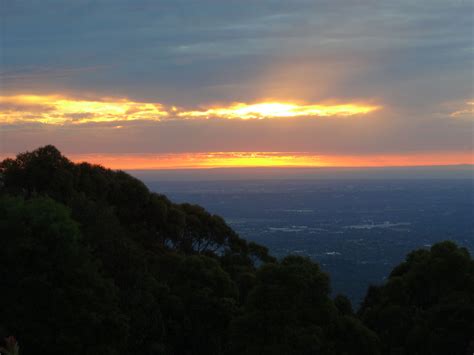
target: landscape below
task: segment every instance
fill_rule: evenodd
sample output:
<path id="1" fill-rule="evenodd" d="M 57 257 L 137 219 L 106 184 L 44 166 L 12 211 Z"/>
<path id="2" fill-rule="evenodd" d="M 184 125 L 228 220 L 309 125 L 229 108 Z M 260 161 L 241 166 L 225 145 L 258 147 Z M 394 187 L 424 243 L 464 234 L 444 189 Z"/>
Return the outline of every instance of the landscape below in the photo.
<path id="1" fill-rule="evenodd" d="M 172 203 L 166 196 L 150 191 L 142 182 L 126 173 L 84 163 L 74 164 L 51 145 L 0 162 L 0 278 L 2 285 L 0 296 L 0 337 L 8 337 L 2 352 L 13 354 L 18 343 L 22 354 L 89 354 L 93 355 L 144 354 L 317 354 L 331 355 L 412 354 L 472 354 L 474 350 L 474 262 L 467 249 L 447 240 L 410 252 L 404 261 L 394 268 L 383 284 L 369 287 L 359 308 L 354 311 L 349 299 L 342 294 L 332 295 L 329 275 L 315 262 L 303 256 L 293 255 L 273 257 L 263 245 L 244 240 L 221 218 L 196 205 Z"/>
<path id="2" fill-rule="evenodd" d="M 350 169 L 338 170 L 328 169 L 296 171 L 267 170 L 265 175 L 258 176 L 255 171 L 232 170 L 233 175 L 228 171 L 228 179 L 214 171 L 192 176 L 176 171 L 171 179 L 160 171 L 130 172 L 135 176 L 139 177 L 151 190 L 166 194 L 173 202 L 186 202 L 201 205 L 211 213 L 219 215 L 243 238 L 266 246 L 274 257 L 282 258 L 289 254 L 304 256 L 318 262 L 323 270 L 331 275 L 332 294 L 344 293 L 357 308 L 365 295 L 369 284 L 380 284 L 411 250 L 429 247 L 438 242 L 448 239 L 474 253 L 474 186 L 470 171 L 459 168 L 432 168 L 428 170 L 424 168 L 386 169 Z"/>

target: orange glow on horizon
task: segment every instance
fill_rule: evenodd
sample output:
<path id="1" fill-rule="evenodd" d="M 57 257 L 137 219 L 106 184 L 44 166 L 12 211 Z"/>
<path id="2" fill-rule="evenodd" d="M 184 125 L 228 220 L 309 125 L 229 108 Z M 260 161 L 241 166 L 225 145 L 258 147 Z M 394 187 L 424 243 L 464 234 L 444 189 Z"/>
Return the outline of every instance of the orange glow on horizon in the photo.
<path id="1" fill-rule="evenodd" d="M 440 153 L 436 154 L 388 155 L 349 156 L 341 155 L 319 155 L 307 153 L 251 152 L 214 152 L 212 153 L 185 153 L 163 154 L 76 154 L 70 156 L 71 160 L 78 162 L 87 162 L 102 165 L 109 168 L 126 170 L 141 169 L 197 169 L 220 168 L 246 168 L 269 167 L 294 168 L 339 167 L 385 167 L 408 166 L 454 165 L 463 164 L 474 164 L 474 156 L 470 153 Z"/>
<path id="2" fill-rule="evenodd" d="M 138 102 L 123 98 L 119 99 L 103 98 L 90 100 L 73 98 L 60 95 L 13 95 L 11 96 L 0 96 L 0 123 L 8 124 L 32 122 L 53 125 L 99 123 L 142 120 L 147 121 L 160 121 L 164 119 L 207 119 L 211 118 L 228 119 L 258 119 L 304 117 L 342 117 L 367 114 L 379 109 L 381 107 L 354 103 L 326 105 L 322 104 L 300 105 L 295 103 L 281 102 L 262 102 L 253 104 L 237 103 L 226 106 L 189 111 L 175 106 L 168 107 L 160 103 Z"/>

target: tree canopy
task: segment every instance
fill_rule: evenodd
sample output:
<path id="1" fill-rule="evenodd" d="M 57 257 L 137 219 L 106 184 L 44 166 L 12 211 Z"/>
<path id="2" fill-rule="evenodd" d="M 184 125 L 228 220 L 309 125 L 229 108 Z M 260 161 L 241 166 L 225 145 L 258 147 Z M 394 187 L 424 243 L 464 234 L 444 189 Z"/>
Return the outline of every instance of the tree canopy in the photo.
<path id="1" fill-rule="evenodd" d="M 394 268 L 385 284 L 381 286 L 371 286 L 359 312 L 364 323 L 379 334 L 386 354 L 422 354 L 466 354 L 468 348 L 474 347 L 474 261 L 466 249 L 458 247 L 452 242 L 446 241 L 432 246 L 430 250 L 421 249 L 411 252 L 403 263 Z"/>
<path id="2" fill-rule="evenodd" d="M 18 343 L 22 354 L 184 354 L 319 354 L 323 355 L 418 354 L 463 354 L 474 345 L 474 262 L 467 251 L 449 242 L 434 245 L 431 249 L 414 251 L 393 271 L 385 284 L 370 287 L 360 310 L 355 314 L 348 298 L 343 295 L 331 296 L 330 279 L 313 260 L 291 255 L 280 261 L 270 255 L 266 247 L 244 240 L 219 217 L 196 205 L 173 203 L 165 196 L 152 192 L 140 181 L 122 171 L 114 171 L 95 165 L 71 162 L 51 145 L 0 162 L 0 278 L 2 285 L 0 296 L 0 338 L 9 338 L 3 348 L 18 353 Z"/>

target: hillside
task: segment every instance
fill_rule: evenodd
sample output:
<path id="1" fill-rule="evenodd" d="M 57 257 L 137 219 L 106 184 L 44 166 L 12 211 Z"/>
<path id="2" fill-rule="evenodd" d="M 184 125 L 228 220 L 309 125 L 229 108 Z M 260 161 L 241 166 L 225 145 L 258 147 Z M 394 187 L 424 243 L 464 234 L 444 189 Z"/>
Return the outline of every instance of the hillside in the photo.
<path id="1" fill-rule="evenodd" d="M 74 164 L 51 145 L 0 162 L 0 278 L 2 285 L 0 296 L 0 337 L 16 336 L 22 354 L 273 354 L 470 354 L 474 345 L 474 262 L 467 251 L 450 242 L 436 244 L 429 250 L 414 251 L 391 274 L 385 285 L 370 287 L 360 310 L 356 314 L 346 296 L 330 297 L 330 278 L 314 261 L 292 255 L 276 261 L 265 247 L 242 239 L 219 217 L 196 205 L 172 203 L 166 196 L 150 192 L 142 182 L 121 171 L 114 171 L 86 163 Z"/>

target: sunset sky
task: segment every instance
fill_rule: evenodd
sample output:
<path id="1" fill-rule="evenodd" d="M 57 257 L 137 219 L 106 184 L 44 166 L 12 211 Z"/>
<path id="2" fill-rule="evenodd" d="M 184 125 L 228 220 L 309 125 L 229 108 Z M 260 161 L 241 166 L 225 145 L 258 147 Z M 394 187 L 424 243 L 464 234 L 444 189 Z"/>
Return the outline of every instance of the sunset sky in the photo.
<path id="1" fill-rule="evenodd" d="M 344 0 L 209 0 L 191 1 L 169 0 L 74 0 L 0 0 L 0 158 L 52 143 L 75 161 L 85 160 L 120 169 L 155 169 L 233 167 L 404 166 L 417 165 L 473 164 L 474 102 L 473 54 L 474 44 L 473 2 L 465 0 Z"/>

